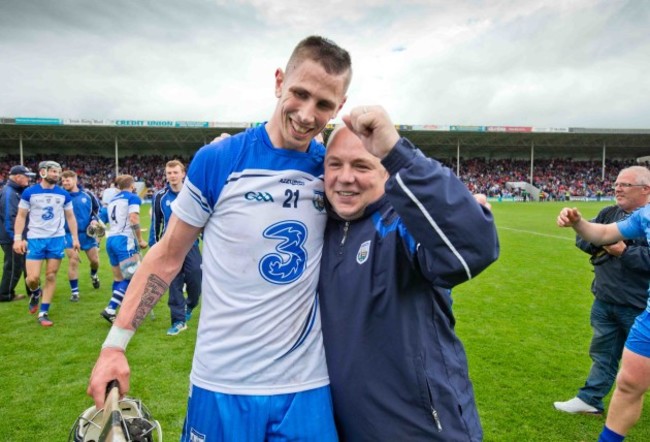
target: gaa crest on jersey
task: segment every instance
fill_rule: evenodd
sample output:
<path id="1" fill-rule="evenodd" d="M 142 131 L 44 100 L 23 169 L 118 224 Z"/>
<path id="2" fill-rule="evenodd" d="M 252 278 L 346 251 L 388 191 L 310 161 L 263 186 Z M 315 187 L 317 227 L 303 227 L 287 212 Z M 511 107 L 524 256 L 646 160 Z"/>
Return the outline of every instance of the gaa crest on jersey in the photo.
<path id="1" fill-rule="evenodd" d="M 319 212 L 323 212 L 325 209 L 325 196 L 323 191 L 319 191 L 315 190 L 314 193 L 312 200 L 313 205 Z"/>
<path id="2" fill-rule="evenodd" d="M 81 200 L 81 202 L 85 204 L 88 200 L 86 199 L 88 198 L 82 197 Z"/>
<path id="3" fill-rule="evenodd" d="M 190 432 L 190 442 L 203 442 L 207 439 L 205 435 L 198 432 L 194 429 L 192 428 Z"/>
<path id="4" fill-rule="evenodd" d="M 168 200 L 165 201 L 166 206 L 168 206 L 168 208 L 171 204 L 172 203 Z"/>
<path id="5" fill-rule="evenodd" d="M 363 243 L 362 243 L 357 253 L 356 260 L 358 264 L 362 264 L 366 262 L 368 258 L 370 249 L 371 241 L 367 241 Z"/>

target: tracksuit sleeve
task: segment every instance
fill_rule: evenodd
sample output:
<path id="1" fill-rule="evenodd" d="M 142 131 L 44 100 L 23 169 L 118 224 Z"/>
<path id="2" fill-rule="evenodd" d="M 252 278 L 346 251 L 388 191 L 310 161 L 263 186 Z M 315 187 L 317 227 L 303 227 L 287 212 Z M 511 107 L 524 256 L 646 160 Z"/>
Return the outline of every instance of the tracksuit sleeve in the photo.
<path id="1" fill-rule="evenodd" d="M 498 258 L 499 252 L 498 236 L 491 211 L 478 203 L 466 187 L 449 169 L 433 159 L 425 157 L 408 139 L 401 138 L 391 152 L 381 161 L 391 175 L 386 184 L 386 194 L 409 232 L 418 244 L 419 265 L 425 276 L 435 284 L 446 288 L 450 288 L 474 277 Z"/>
<path id="2" fill-rule="evenodd" d="M 160 236 L 161 221 L 163 217 L 160 208 L 160 194 L 158 191 L 154 196 L 152 200 L 152 206 L 151 223 L 148 243 L 150 247 L 154 245 L 159 240 Z"/>
<path id="3" fill-rule="evenodd" d="M 650 249 L 647 245 L 633 244 L 629 244 L 626 248 L 623 254 L 619 258 L 624 265 L 629 269 L 635 272 L 648 275 L 650 274 Z"/>

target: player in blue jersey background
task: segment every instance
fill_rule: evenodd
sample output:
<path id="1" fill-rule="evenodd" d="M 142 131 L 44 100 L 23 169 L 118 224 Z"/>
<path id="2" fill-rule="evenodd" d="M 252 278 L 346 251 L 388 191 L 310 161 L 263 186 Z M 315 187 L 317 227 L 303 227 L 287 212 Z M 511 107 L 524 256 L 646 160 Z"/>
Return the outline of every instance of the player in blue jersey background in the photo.
<path id="1" fill-rule="evenodd" d="M 26 284 L 30 293 L 29 312 L 33 314 L 39 311 L 38 320 L 42 326 L 47 327 L 54 325 L 49 316 L 49 311 L 56 287 L 56 277 L 61 261 L 64 256 L 65 238 L 65 222 L 70 226 L 72 238 L 72 246 L 77 252 L 80 247 L 77 231 L 77 223 L 75 218 L 70 194 L 57 185 L 61 174 L 61 166 L 53 161 L 44 161 L 39 164 L 40 183 L 28 188 L 22 193 L 14 228 L 14 252 L 19 253 L 26 253 Z M 43 259 L 46 261 L 46 276 L 44 288 L 41 289 L 40 273 Z M 27 245 L 23 240 L 23 233 L 28 215 L 29 217 L 29 229 L 27 233 Z M 41 294 L 42 300 L 39 308 Z"/>
<path id="2" fill-rule="evenodd" d="M 171 327 L 167 330 L 167 335 L 174 336 L 187 329 L 187 322 L 191 319 L 193 310 L 198 305 L 201 292 L 201 268 L 202 260 L 197 240 L 189 251 L 184 261 L 180 272 L 170 284 L 168 305 L 170 309 L 171 319 Z M 172 214 L 171 205 L 182 188 L 186 173 L 184 164 L 177 160 L 171 160 L 166 163 L 165 170 L 165 175 L 167 183 L 164 188 L 155 193 L 152 199 L 151 219 L 149 241 L 150 248 L 159 241 L 164 233 Z M 182 291 L 185 285 L 187 290 L 187 301 Z"/>
<path id="3" fill-rule="evenodd" d="M 344 105 L 352 73 L 349 53 L 329 40 L 314 35 L 299 42 L 284 69 L 278 68 L 275 73 L 276 109 L 268 122 L 222 141 L 202 148 L 193 159 L 183 188 L 172 205 L 173 214 L 161 240 L 149 251 L 130 285 L 122 307 L 100 353 L 88 389 L 98 407 L 103 404 L 107 382 L 118 378 L 123 395 L 129 389 L 129 370 L 124 351 L 132 335 L 178 273 L 186 254 L 202 231 L 204 240 L 202 304 L 190 381 L 191 389 L 181 441 L 259 441 L 268 440 L 337 441 L 321 332 L 317 285 L 325 221 L 323 175 L 324 146 L 313 140 Z"/>
<path id="4" fill-rule="evenodd" d="M 101 206 L 99 200 L 89 191 L 79 186 L 77 174 L 71 170 L 67 170 L 62 173 L 62 187 L 71 194 L 73 208 L 77 222 L 77 229 L 81 250 L 85 252 L 89 262 L 92 285 L 96 289 L 100 287 L 100 283 L 98 275 L 99 261 L 99 244 L 96 238 L 86 235 L 87 228 L 91 225 L 98 225 L 98 212 Z M 79 301 L 79 288 L 78 284 L 80 256 L 72 247 L 72 239 L 68 225 L 66 223 L 66 254 L 68 258 L 68 277 L 71 290 L 71 296 L 70 301 L 75 302 Z"/>

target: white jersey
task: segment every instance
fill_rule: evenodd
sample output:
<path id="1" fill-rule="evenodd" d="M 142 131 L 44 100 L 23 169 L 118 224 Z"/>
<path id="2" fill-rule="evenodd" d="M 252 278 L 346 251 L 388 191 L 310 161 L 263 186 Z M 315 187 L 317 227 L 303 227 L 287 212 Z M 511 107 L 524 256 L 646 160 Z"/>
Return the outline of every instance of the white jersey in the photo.
<path id="1" fill-rule="evenodd" d="M 18 207 L 29 210 L 29 228 L 27 234 L 27 239 L 36 239 L 60 237 L 65 235 L 65 210 L 73 210 L 72 199 L 69 193 L 57 185 L 50 189 L 44 189 L 40 183 L 23 190 Z"/>
<path id="2" fill-rule="evenodd" d="M 124 236 L 135 242 L 135 237 L 131 228 L 130 213 L 139 213 L 140 210 L 141 200 L 137 195 L 129 191 L 121 191 L 110 200 L 107 210 L 107 214 L 110 226 L 107 236 Z"/>
<path id="3" fill-rule="evenodd" d="M 102 201 L 101 201 L 103 206 L 107 206 L 114 197 L 116 195 L 121 191 L 115 187 L 108 187 L 103 191 L 102 196 Z"/>
<path id="4" fill-rule="evenodd" d="M 274 148 L 263 125 L 215 144 L 203 147 L 193 159 L 183 188 L 172 205 L 174 214 L 189 225 L 204 227 L 202 307 L 190 382 L 202 388 L 223 393 L 259 395 L 283 394 L 321 387 L 329 383 L 323 348 L 317 287 L 326 215 L 324 208 L 323 175 L 324 146 L 312 141 L 307 153 Z"/>

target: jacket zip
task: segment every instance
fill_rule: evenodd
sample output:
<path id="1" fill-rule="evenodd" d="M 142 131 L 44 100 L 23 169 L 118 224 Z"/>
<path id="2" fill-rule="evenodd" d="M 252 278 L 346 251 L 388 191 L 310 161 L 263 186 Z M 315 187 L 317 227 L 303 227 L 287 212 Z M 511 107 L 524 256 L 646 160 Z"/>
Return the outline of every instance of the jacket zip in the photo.
<path id="1" fill-rule="evenodd" d="M 428 378 L 427 380 L 425 375 L 425 380 L 427 391 L 429 398 L 429 402 L 431 410 L 431 414 L 435 424 L 438 431 L 438 432 L 442 432 L 442 426 L 439 414 L 435 408 L 434 407 L 433 397 L 429 383 Z"/>
<path id="2" fill-rule="evenodd" d="M 436 409 L 431 406 L 431 413 L 438 431 L 439 432 L 443 431 L 442 430 L 442 426 L 440 420 L 439 415 Z"/>
<path id="3" fill-rule="evenodd" d="M 347 238 L 350 222 L 346 221 L 343 228 L 343 235 L 340 242 L 338 254 L 342 256 L 343 251 L 343 247 Z"/>

